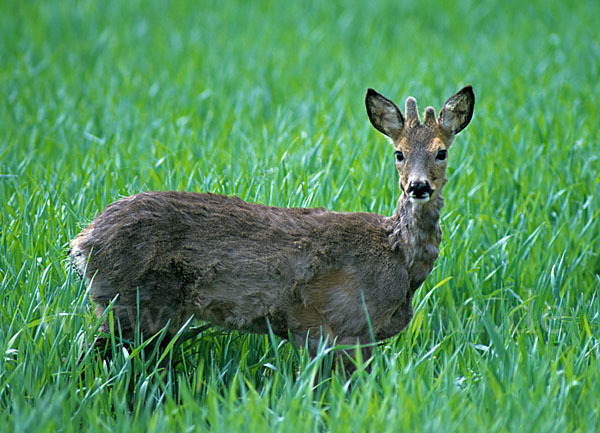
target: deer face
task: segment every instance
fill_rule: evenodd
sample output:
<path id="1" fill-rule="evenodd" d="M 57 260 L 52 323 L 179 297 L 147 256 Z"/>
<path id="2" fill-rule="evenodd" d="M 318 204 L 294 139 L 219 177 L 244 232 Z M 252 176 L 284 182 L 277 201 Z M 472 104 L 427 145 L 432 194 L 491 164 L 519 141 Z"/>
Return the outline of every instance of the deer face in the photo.
<path id="1" fill-rule="evenodd" d="M 406 130 L 410 134 L 402 136 L 394 145 L 395 149 L 396 167 L 399 174 L 399 182 L 403 193 L 407 195 L 410 200 L 417 203 L 424 203 L 428 201 L 441 191 L 447 180 L 446 173 L 447 150 L 450 144 L 449 140 L 433 128 L 427 128 L 420 125 L 416 127 Z"/>
<path id="2" fill-rule="evenodd" d="M 456 134 L 466 127 L 472 118 L 474 103 L 474 96 L 471 86 L 467 86 L 451 97 L 444 105 L 437 120 L 434 108 L 430 107 L 426 109 L 423 124 L 419 118 L 415 98 L 409 97 L 406 101 L 406 120 L 395 103 L 371 89 L 367 90 L 366 105 L 369 118 L 374 127 L 385 135 L 394 146 L 395 152 L 396 168 L 399 174 L 400 187 L 405 195 L 414 203 L 426 203 L 440 193 L 447 180 L 446 175 L 446 164 L 449 148 Z"/>

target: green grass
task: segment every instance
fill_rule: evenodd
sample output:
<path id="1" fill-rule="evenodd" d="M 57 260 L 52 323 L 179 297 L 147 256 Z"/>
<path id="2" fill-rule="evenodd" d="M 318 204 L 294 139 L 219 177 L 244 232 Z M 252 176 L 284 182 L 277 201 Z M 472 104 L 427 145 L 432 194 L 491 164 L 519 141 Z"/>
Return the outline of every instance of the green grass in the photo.
<path id="1" fill-rule="evenodd" d="M 459 0 L 455 2 L 363 1 L 186 1 L 6 1 L 0 6 L 0 354 L 0 423 L 5 431 L 42 432 L 67 431 L 363 432 L 596 432 L 600 430 L 600 143 L 598 97 L 600 90 L 599 2 Z M 347 381 L 327 369 L 330 353 L 313 360 L 281 340 L 211 330 L 173 350 L 184 359 L 174 370 L 165 371 L 139 353 L 119 350 L 110 365 L 84 350 L 98 323 L 85 296 L 86 288 L 68 269 L 65 245 L 105 206 L 119 197 L 146 190 L 173 189 L 236 194 L 247 200 L 281 206 L 323 206 L 338 210 L 392 214 L 399 193 L 391 148 L 369 124 L 364 107 L 364 91 L 371 86 L 402 104 L 407 95 L 439 109 L 447 97 L 470 82 L 477 98 L 473 122 L 457 139 L 449 155 L 449 182 L 445 190 L 442 253 L 431 275 L 415 296 L 415 318 L 406 330 L 376 350 L 370 374 L 360 370 Z"/>

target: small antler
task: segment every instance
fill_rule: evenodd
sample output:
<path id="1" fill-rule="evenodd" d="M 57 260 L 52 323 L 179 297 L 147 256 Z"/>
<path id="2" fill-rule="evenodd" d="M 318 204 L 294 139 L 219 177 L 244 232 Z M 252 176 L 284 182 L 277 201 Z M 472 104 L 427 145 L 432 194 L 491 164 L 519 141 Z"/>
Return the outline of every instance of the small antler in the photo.
<path id="1" fill-rule="evenodd" d="M 428 126 L 432 126 L 436 125 L 436 121 L 435 110 L 433 107 L 430 106 L 425 109 L 424 125 Z"/>
<path id="2" fill-rule="evenodd" d="M 412 127 L 418 126 L 420 124 L 420 120 L 419 115 L 417 109 L 417 103 L 414 97 L 408 97 L 406 101 L 405 108 L 406 119 L 409 126 Z"/>

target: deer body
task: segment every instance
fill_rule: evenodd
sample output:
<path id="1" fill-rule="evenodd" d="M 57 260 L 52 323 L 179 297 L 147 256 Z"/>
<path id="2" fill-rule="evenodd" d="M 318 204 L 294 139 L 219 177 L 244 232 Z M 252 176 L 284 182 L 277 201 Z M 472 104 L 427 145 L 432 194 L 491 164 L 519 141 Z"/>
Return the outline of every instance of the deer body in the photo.
<path id="1" fill-rule="evenodd" d="M 276 335 L 287 338 L 289 332 L 298 344 L 315 349 L 321 336 L 341 343 L 372 342 L 371 334 L 379 341 L 397 334 L 412 320 L 412 296 L 429 274 L 438 255 L 441 236 L 439 221 L 443 201 L 441 190 L 445 181 L 445 160 L 442 165 L 438 159 L 440 149 L 446 150 L 455 134 L 470 122 L 473 105 L 472 90 L 468 86 L 449 99 L 437 120 L 426 113 L 425 123 L 421 125 L 410 114 L 412 97 L 407 102 L 408 117 L 406 121 L 395 104 L 370 89 L 366 96 L 367 110 L 372 124 L 394 143 L 402 191 L 396 213 L 390 217 L 367 213 L 341 213 L 318 209 L 279 208 L 247 203 L 236 197 L 182 192 L 147 192 L 122 199 L 110 205 L 70 243 L 74 267 L 91 282 L 91 297 L 101 315 L 111 302 L 124 338 L 132 338 L 137 326 L 146 338 L 167 326 L 172 335 L 191 316 L 229 329 L 265 333 L 270 327 Z M 443 120 L 453 116 L 454 121 L 444 126 Z"/>

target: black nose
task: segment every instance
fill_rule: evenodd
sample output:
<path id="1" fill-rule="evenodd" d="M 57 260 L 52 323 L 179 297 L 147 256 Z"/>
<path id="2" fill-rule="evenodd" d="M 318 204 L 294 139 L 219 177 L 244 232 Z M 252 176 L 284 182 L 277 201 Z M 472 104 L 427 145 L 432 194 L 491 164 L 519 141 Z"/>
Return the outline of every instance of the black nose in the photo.
<path id="1" fill-rule="evenodd" d="M 415 182 L 411 182 L 407 190 L 408 194 L 416 198 L 423 198 L 428 196 L 433 193 L 433 189 L 428 181 L 419 181 Z"/>

